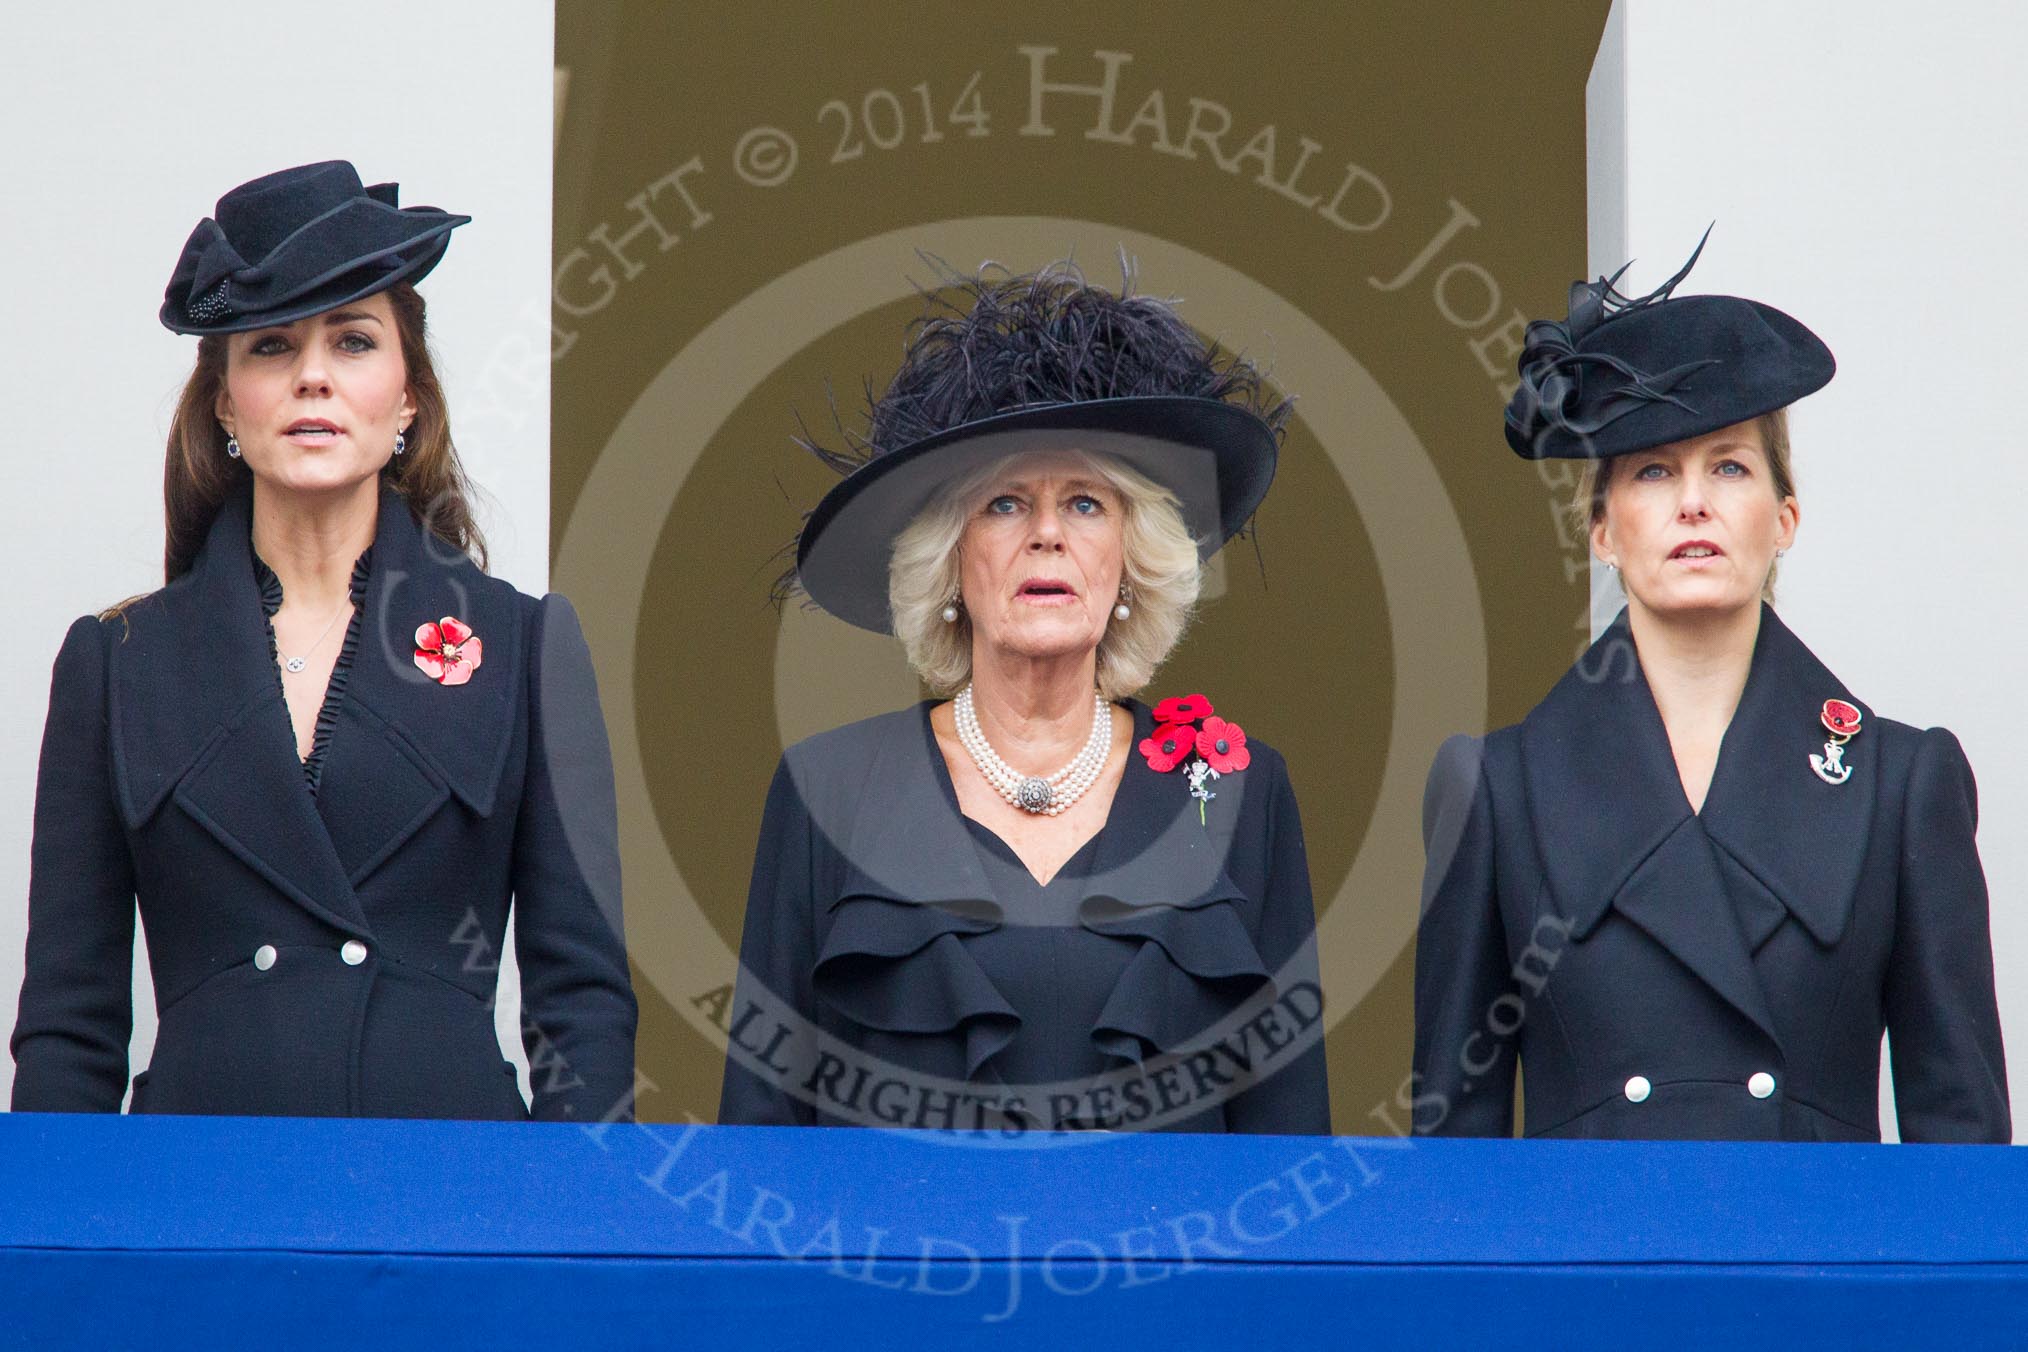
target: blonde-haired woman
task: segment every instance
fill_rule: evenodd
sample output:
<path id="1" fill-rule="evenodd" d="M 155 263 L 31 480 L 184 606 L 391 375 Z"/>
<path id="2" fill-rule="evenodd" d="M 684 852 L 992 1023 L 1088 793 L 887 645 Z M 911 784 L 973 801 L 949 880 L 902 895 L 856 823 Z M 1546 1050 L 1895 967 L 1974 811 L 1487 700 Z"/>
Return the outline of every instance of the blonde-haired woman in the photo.
<path id="1" fill-rule="evenodd" d="M 414 284 L 437 264 L 463 215 L 399 204 L 395 184 L 364 187 L 350 164 L 333 161 L 281 171 L 232 189 L 190 235 L 165 294 L 161 322 L 199 342 L 167 444 L 165 586 L 72 627 L 57 659 L 37 790 L 26 972 L 12 1044 L 14 1109 L 117 1112 L 127 1091 L 135 910 L 144 924 L 160 1020 L 151 1065 L 132 1080 L 132 1112 L 523 1119 L 530 1114 L 494 1033 L 494 994 L 510 901 L 514 907 L 535 1117 L 587 1121 L 629 1108 L 636 1013 L 623 942 L 610 760 L 589 655 L 568 601 L 527 596 L 487 574 Z"/>
<path id="2" fill-rule="evenodd" d="M 843 620 L 898 637 L 935 700 L 814 737 L 786 752 L 770 793 L 749 898 L 720 1120 L 998 1129 L 1153 1129 L 1319 1132 L 1328 1130 L 1309 882 L 1293 794 L 1280 758 L 1196 695 L 1148 707 L 1133 701 L 1182 634 L 1198 595 L 1203 561 L 1249 520 L 1271 481 L 1286 404 L 1266 402 L 1255 369 L 1206 345 L 1162 302 L 1092 288 L 1068 268 L 952 286 L 914 332 L 900 372 L 872 409 L 869 454 L 816 507 L 799 538 L 796 580 L 816 603 Z"/>
<path id="3" fill-rule="evenodd" d="M 1528 1136 L 1877 1141 L 1882 1033 L 1889 1037 L 1899 1132 L 1904 1141 L 2007 1141 L 2011 1126 L 1971 769 L 1954 736 L 1880 718 L 1827 669 L 1769 605 L 1775 560 L 1794 543 L 1800 518 L 1783 410 L 1833 378 L 1833 354 L 1805 325 L 1771 306 L 1729 295 L 1672 296 L 1689 264 L 1654 294 L 1629 300 L 1604 281 L 1573 287 L 1569 319 L 1530 324 L 1506 434 L 1517 454 L 1590 460 L 1576 503 L 1593 555 L 1619 572 L 1628 607 L 1520 725 L 1445 743 L 1432 770 L 1425 810 L 1427 868 L 1416 962 L 1414 1128 L 1418 1134 L 1511 1135 L 1518 1070 Z"/>

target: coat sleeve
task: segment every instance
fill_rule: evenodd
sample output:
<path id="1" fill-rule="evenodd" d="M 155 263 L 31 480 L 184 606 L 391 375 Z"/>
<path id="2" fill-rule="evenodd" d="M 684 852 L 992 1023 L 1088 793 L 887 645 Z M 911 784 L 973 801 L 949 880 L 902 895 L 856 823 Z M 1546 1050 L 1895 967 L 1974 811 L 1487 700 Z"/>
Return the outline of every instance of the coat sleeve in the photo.
<path id="1" fill-rule="evenodd" d="M 1256 943 L 1269 971 L 1279 973 L 1282 997 L 1298 1010 L 1311 1009 L 1319 1020 L 1325 1015 L 1315 940 L 1315 912 L 1307 857 L 1296 799 L 1283 763 L 1277 759 L 1275 788 L 1269 803 L 1267 853 L 1269 867 Z M 1330 1122 L 1325 1047 L 1321 1030 L 1308 1048 L 1257 1086 L 1237 1095 L 1226 1107 L 1226 1124 L 1231 1131 L 1282 1134 L 1329 1134 Z M 1305 986 L 1311 1005 L 1302 1003 Z"/>
<path id="2" fill-rule="evenodd" d="M 1493 805 L 1483 770 L 1484 742 L 1462 735 L 1447 739 L 1435 757 L 1425 793 L 1423 831 L 1426 858 L 1415 964 L 1412 1132 L 1417 1135 L 1512 1136 L 1517 1050 L 1486 1028 L 1487 1012 L 1497 999 L 1515 989 L 1495 882 Z"/>
<path id="3" fill-rule="evenodd" d="M 815 831 L 786 755 L 777 769 L 767 795 L 743 924 L 739 971 L 729 1015 L 734 1043 L 754 1051 L 754 1037 L 740 1031 L 747 1027 L 772 1028 L 778 1021 L 795 1025 L 790 1041 L 807 1044 L 814 1031 L 813 984 L 814 952 L 813 907 Z M 724 1068 L 718 1121 L 722 1124 L 763 1125 L 814 1125 L 816 1111 L 811 1103 L 788 1092 L 777 1075 L 761 1072 L 744 1063 L 737 1050 L 730 1051 Z M 787 1065 L 807 1060 L 807 1047 L 789 1047 Z M 774 1010 L 780 1018 L 748 1015 L 755 1007 Z"/>
<path id="4" fill-rule="evenodd" d="M 16 1065 L 11 1104 L 16 1111 L 119 1111 L 128 1081 L 128 1050 L 131 1033 L 135 891 L 131 854 L 115 799 L 107 709 L 107 643 L 114 635 L 99 620 L 87 616 L 71 626 L 55 664 L 35 799 L 24 984 L 11 1046 Z"/>
<path id="5" fill-rule="evenodd" d="M 1995 992 L 1987 891 L 1975 841 L 1977 808 L 1975 780 L 1957 739 L 1946 730 L 1924 732 L 1915 755 L 1907 792 L 1895 936 L 1883 994 L 1896 1108 L 1902 1140 L 1913 1142 L 2007 1142 L 2011 1136 L 2010 1110 Z"/>
<path id="6" fill-rule="evenodd" d="M 574 609 L 565 598 L 551 594 L 536 609 L 530 653 L 528 770 L 516 824 L 512 862 L 516 945 L 522 981 L 523 1039 L 530 1061 L 534 1116 L 542 1120 L 592 1121 L 631 1111 L 637 1014 L 625 945 L 613 770 L 591 659 Z"/>

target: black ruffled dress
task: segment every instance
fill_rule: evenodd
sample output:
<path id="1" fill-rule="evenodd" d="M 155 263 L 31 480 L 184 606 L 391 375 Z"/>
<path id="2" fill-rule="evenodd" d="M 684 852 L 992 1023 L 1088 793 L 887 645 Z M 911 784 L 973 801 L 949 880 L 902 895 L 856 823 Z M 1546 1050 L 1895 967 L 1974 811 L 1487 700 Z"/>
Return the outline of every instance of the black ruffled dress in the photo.
<path id="1" fill-rule="evenodd" d="M 1254 740 L 1250 766 L 1217 781 L 1202 816 L 1182 770 L 1158 773 L 1132 753 L 1103 828 L 1043 887 L 992 830 L 963 816 L 924 704 L 814 736 L 785 753 L 769 794 L 745 917 L 740 980 L 724 1018 L 735 1049 L 726 1066 L 720 1121 L 753 1124 L 863 1124 L 966 1129 L 1146 1129 L 1320 1134 L 1329 1130 L 1310 882 L 1295 801 L 1281 756 Z M 1153 731 L 1150 709 L 1133 702 L 1136 743 Z"/>

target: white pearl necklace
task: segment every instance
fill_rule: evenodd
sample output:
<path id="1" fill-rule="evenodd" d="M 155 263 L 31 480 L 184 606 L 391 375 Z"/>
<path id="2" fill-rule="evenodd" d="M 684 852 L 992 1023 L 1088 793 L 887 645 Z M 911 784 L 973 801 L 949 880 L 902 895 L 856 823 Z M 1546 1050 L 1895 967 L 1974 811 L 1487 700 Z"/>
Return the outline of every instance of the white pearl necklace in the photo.
<path id="1" fill-rule="evenodd" d="M 968 685 L 953 701 L 957 735 L 978 769 L 1008 803 L 1029 813 L 1054 816 L 1066 811 L 1092 786 L 1108 760 L 1113 737 L 1111 710 L 1104 698 L 1095 694 L 1092 730 L 1083 748 L 1072 761 L 1048 777 L 1027 776 L 1011 767 L 993 750 L 979 723 L 973 701 L 972 687 Z"/>

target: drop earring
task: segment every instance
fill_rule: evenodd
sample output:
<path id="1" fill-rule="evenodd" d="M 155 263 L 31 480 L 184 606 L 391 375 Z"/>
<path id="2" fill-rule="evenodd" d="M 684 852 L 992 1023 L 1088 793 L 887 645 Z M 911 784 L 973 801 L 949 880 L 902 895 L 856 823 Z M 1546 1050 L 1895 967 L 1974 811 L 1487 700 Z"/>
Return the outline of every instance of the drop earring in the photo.
<path id="1" fill-rule="evenodd" d="M 958 621 L 960 613 L 957 597 L 953 597 L 942 609 L 940 613 L 941 619 L 947 624 L 954 624 Z"/>
<path id="2" fill-rule="evenodd" d="M 1126 584 L 1122 583 L 1120 589 L 1119 600 L 1113 610 L 1114 618 L 1121 621 L 1127 620 L 1132 612 L 1130 604 L 1130 594 Z"/>
<path id="3" fill-rule="evenodd" d="M 406 441 L 404 433 L 398 432 L 394 441 L 393 452 L 394 456 L 400 456 L 404 454 L 406 449 Z"/>
<path id="4" fill-rule="evenodd" d="M 225 447 L 225 452 L 229 458 L 240 459 L 242 453 L 235 436 L 229 434 Z"/>

